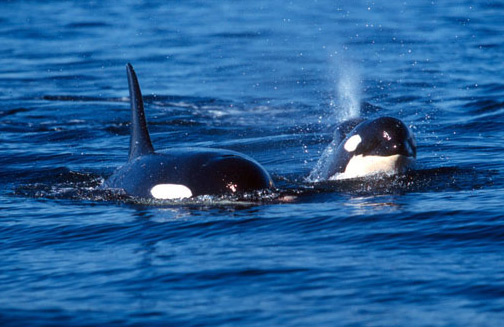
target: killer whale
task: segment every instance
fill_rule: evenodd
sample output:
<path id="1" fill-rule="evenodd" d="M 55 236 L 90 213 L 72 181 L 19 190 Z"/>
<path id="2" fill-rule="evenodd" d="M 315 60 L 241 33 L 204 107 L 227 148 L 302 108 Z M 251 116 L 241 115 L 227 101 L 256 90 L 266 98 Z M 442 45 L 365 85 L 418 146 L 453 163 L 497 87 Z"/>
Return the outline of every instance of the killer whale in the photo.
<path id="1" fill-rule="evenodd" d="M 400 120 L 392 117 L 384 116 L 372 120 L 354 119 L 345 122 L 336 129 L 334 134 L 335 140 L 330 144 L 317 164 L 317 168 L 312 171 L 307 180 L 325 180 L 355 178 L 381 173 L 390 174 L 403 173 L 414 166 L 416 158 L 416 140 L 410 129 Z"/>
<path id="2" fill-rule="evenodd" d="M 131 111 L 130 144 L 128 162 L 117 170 L 103 183 L 102 188 L 109 189 L 119 189 L 131 196 L 143 198 L 164 199 L 172 199 L 185 198 L 201 195 L 217 195 L 247 192 L 256 190 L 273 188 L 274 184 L 268 172 L 255 160 L 241 153 L 229 150 L 209 148 L 196 148 L 170 149 L 162 151 L 155 151 L 151 141 L 145 116 L 143 100 L 139 82 L 132 65 L 128 63 L 126 67 L 129 89 Z"/>

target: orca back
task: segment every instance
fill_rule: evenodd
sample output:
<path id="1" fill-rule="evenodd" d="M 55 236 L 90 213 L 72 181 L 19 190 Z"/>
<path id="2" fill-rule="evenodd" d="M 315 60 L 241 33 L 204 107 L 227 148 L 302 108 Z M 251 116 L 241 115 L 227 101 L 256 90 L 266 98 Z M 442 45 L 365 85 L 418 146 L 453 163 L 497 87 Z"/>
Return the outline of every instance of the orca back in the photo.
<path id="1" fill-rule="evenodd" d="M 127 195 L 146 198 L 167 199 L 183 198 L 200 195 L 214 195 L 241 192 L 247 192 L 274 187 L 273 181 L 267 171 L 257 162 L 245 155 L 231 150 L 204 148 L 171 149 L 155 153 L 152 145 L 147 126 L 144 110 L 142 95 L 136 74 L 131 64 L 127 64 L 126 68 L 128 77 L 131 112 L 131 136 L 128 162 L 105 181 L 102 188 L 123 189 Z"/>

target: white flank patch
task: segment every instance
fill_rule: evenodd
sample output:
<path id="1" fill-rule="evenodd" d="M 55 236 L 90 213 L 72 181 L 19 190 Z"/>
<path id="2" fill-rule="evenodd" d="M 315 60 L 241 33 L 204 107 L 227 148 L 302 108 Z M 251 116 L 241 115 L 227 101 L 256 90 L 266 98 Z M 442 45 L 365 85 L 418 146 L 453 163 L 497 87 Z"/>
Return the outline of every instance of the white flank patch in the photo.
<path id="1" fill-rule="evenodd" d="M 352 136 L 346 141 L 346 142 L 344 145 L 344 149 L 348 152 L 353 152 L 361 142 L 362 141 L 361 137 L 357 134 Z"/>
<path id="2" fill-rule="evenodd" d="M 153 187 L 150 192 L 154 198 L 159 199 L 171 199 L 188 198 L 192 196 L 191 190 L 187 186 L 180 184 L 158 184 Z"/>
<path id="3" fill-rule="evenodd" d="M 415 160 L 414 158 L 408 157 L 402 155 L 382 156 L 365 156 L 360 155 L 352 157 L 343 173 L 332 176 L 329 180 L 336 180 L 354 178 L 362 177 L 382 173 L 391 175 L 404 172 L 414 164 Z"/>

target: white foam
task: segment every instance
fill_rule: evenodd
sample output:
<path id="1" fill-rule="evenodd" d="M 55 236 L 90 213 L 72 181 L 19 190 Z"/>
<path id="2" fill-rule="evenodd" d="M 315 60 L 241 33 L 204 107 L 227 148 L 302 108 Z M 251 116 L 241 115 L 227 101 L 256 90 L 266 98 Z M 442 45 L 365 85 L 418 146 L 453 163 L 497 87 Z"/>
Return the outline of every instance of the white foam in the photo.
<path id="1" fill-rule="evenodd" d="M 154 198 L 159 199 L 173 199 L 188 198 L 193 195 L 191 190 L 187 186 L 180 184 L 158 184 L 153 187 L 150 192 Z"/>

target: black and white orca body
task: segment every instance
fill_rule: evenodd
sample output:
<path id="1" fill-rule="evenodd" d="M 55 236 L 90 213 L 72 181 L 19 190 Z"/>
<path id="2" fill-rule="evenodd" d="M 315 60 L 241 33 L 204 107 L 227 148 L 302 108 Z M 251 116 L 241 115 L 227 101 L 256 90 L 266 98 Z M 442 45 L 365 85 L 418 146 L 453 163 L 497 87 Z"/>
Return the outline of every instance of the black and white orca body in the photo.
<path id="1" fill-rule="evenodd" d="M 267 171 L 261 165 L 251 158 L 235 151 L 209 148 L 196 148 L 172 149 L 155 152 L 151 142 L 145 118 L 142 95 L 137 78 L 132 66 L 128 63 L 127 68 L 132 118 L 129 157 L 129 161 L 105 181 L 102 187 L 110 189 L 121 189 L 128 195 L 142 198 L 169 199 L 187 198 L 192 196 L 230 194 L 238 192 L 246 192 L 274 187 L 273 182 Z"/>
<path id="2" fill-rule="evenodd" d="M 381 173 L 386 174 L 392 174 L 403 173 L 414 166 L 416 158 L 416 141 L 410 129 L 400 120 L 390 117 L 382 117 L 372 120 L 353 120 L 337 130 L 339 134 L 343 134 L 342 141 L 337 144 L 331 144 L 336 149 L 331 149 L 330 158 L 325 161 L 326 168 L 318 172 L 317 178 L 321 180 L 344 179 L 362 177 Z"/>

